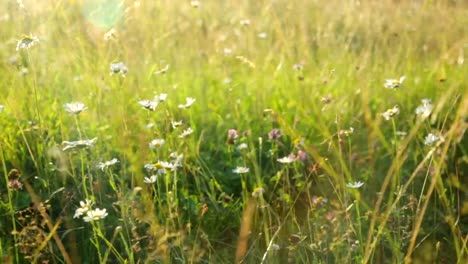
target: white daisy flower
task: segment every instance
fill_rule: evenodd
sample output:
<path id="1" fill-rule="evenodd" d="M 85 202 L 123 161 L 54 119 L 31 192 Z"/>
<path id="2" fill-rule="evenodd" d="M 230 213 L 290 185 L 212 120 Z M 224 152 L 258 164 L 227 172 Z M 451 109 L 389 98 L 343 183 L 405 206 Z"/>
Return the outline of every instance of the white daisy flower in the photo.
<path id="1" fill-rule="evenodd" d="M 418 106 L 415 111 L 416 114 L 422 118 L 427 118 L 431 114 L 433 107 L 433 106 L 430 99 L 422 99 L 422 105 Z"/>
<path id="2" fill-rule="evenodd" d="M 298 63 L 297 63 L 293 65 L 293 70 L 296 71 L 301 71 L 305 68 L 304 67 L 302 64 Z"/>
<path id="3" fill-rule="evenodd" d="M 279 159 L 277 159 L 277 161 L 283 164 L 289 164 L 294 162 L 295 160 L 296 162 L 296 157 L 294 155 L 290 155 Z"/>
<path id="4" fill-rule="evenodd" d="M 197 8 L 201 5 L 200 1 L 199 1 L 194 0 L 190 2 L 191 6 L 195 8 Z"/>
<path id="5" fill-rule="evenodd" d="M 223 50 L 223 54 L 226 56 L 232 55 L 233 50 L 230 48 L 224 48 Z"/>
<path id="6" fill-rule="evenodd" d="M 349 183 L 346 185 L 349 189 L 350 188 L 356 189 L 362 187 L 364 184 L 364 182 L 358 181 L 357 182 Z"/>
<path id="7" fill-rule="evenodd" d="M 178 154 L 177 152 L 173 152 L 168 156 L 172 159 L 173 159 L 175 166 L 180 167 L 182 167 L 182 163 L 184 156 L 183 154 Z"/>
<path id="8" fill-rule="evenodd" d="M 158 174 L 164 174 L 165 172 L 165 168 L 158 162 L 159 163 L 151 164 L 146 164 L 144 167 L 145 169 L 149 171 L 156 172 Z"/>
<path id="9" fill-rule="evenodd" d="M 269 35 L 265 32 L 262 32 L 257 35 L 257 36 L 262 39 L 266 39 L 268 36 Z"/>
<path id="10" fill-rule="evenodd" d="M 430 146 L 435 145 L 433 144 L 440 142 L 438 141 L 443 141 L 443 138 L 432 133 L 429 134 L 425 137 L 424 144 Z"/>
<path id="11" fill-rule="evenodd" d="M 394 89 L 401 87 L 402 84 L 406 77 L 404 76 L 403 76 L 399 78 L 401 79 L 386 79 L 384 85 L 385 88 Z"/>
<path id="12" fill-rule="evenodd" d="M 247 26 L 251 24 L 251 21 L 248 19 L 241 19 L 239 23 L 243 26 Z"/>
<path id="13" fill-rule="evenodd" d="M 80 207 L 76 209 L 73 219 L 74 218 L 81 217 L 79 216 L 86 214 L 90 209 L 91 211 L 91 207 L 94 203 L 94 202 L 88 199 L 85 199 L 85 201 L 80 201 Z"/>
<path id="14" fill-rule="evenodd" d="M 171 121 L 171 125 L 173 129 L 175 129 L 183 124 L 183 121 L 181 120 L 179 121 Z"/>
<path id="15" fill-rule="evenodd" d="M 141 100 L 137 102 L 143 107 L 143 108 L 148 110 L 155 111 L 159 103 L 159 100 L 152 100 L 144 99 L 146 100 Z"/>
<path id="16" fill-rule="evenodd" d="M 127 72 L 128 72 L 128 68 L 123 62 L 119 62 L 117 63 L 111 63 L 110 66 L 110 75 L 119 74 L 123 77 L 125 77 Z"/>
<path id="17" fill-rule="evenodd" d="M 97 209 L 88 211 L 85 217 L 83 217 L 83 220 L 86 222 L 97 221 L 101 219 L 104 219 L 108 214 L 106 211 L 106 209 L 102 209 L 96 208 Z"/>
<path id="18" fill-rule="evenodd" d="M 176 164 L 164 161 L 158 161 L 158 162 L 163 168 L 167 170 L 174 171 L 176 170 L 178 166 Z"/>
<path id="19" fill-rule="evenodd" d="M 80 149 L 93 147 L 95 142 L 97 141 L 97 138 L 93 138 L 93 139 L 82 140 L 74 141 L 63 141 L 62 144 L 66 145 L 63 149 L 63 151 L 67 151 L 68 150 L 77 148 Z"/>
<path id="20" fill-rule="evenodd" d="M 105 162 L 101 162 L 96 166 L 97 168 L 102 170 L 103 171 L 113 165 L 114 165 L 119 162 L 118 159 L 114 158 L 113 159 Z"/>
<path id="21" fill-rule="evenodd" d="M 109 41 L 112 40 L 117 39 L 117 30 L 113 28 L 111 29 L 103 35 L 105 41 Z"/>
<path id="22" fill-rule="evenodd" d="M 189 128 L 185 130 L 177 137 L 182 138 L 184 138 L 188 136 L 193 133 L 193 129 L 191 128 Z"/>
<path id="23" fill-rule="evenodd" d="M 238 174 L 244 174 L 249 172 L 249 168 L 245 167 L 238 167 L 232 171 L 235 173 Z"/>
<path id="24" fill-rule="evenodd" d="M 349 136 L 354 133 L 354 128 L 352 127 L 351 126 L 348 130 L 344 129 L 345 130 L 340 130 L 339 133 L 341 135 Z"/>
<path id="25" fill-rule="evenodd" d="M 80 102 L 73 102 L 71 103 L 67 103 L 63 106 L 66 112 L 70 113 L 71 114 L 78 114 L 86 110 L 87 108 L 84 103 Z"/>
<path id="26" fill-rule="evenodd" d="M 18 51 L 21 49 L 28 49 L 35 45 L 40 40 L 36 37 L 31 35 L 32 36 L 23 36 L 23 38 L 17 42 L 16 51 Z"/>
<path id="27" fill-rule="evenodd" d="M 150 184 L 154 184 L 157 180 L 157 175 L 153 175 L 149 177 L 144 177 L 144 183 Z"/>
<path id="28" fill-rule="evenodd" d="M 187 97 L 186 99 L 186 103 L 182 105 L 181 103 L 180 105 L 179 103 L 178 108 L 185 109 L 191 107 L 196 100 L 196 99 L 191 97 Z"/>
<path id="29" fill-rule="evenodd" d="M 397 136 L 404 137 L 408 134 L 406 131 L 395 131 L 395 135 Z"/>
<path id="30" fill-rule="evenodd" d="M 243 150 L 248 148 L 248 145 L 246 143 L 242 143 L 238 145 L 237 148 L 239 150 Z"/>
<path id="31" fill-rule="evenodd" d="M 156 139 L 152 140 L 149 144 L 149 147 L 154 150 L 156 150 L 163 146 L 165 144 L 165 140 L 163 139 Z"/>
<path id="32" fill-rule="evenodd" d="M 393 116 L 397 115 L 400 111 L 399 112 L 399 108 L 398 106 L 394 106 L 393 108 L 387 110 L 386 112 L 382 113 L 382 115 L 385 119 L 386 120 L 390 120 Z"/>
<path id="33" fill-rule="evenodd" d="M 155 100 L 157 100 L 161 102 L 167 101 L 166 100 L 168 95 L 166 93 L 162 93 L 160 94 L 155 96 Z"/>

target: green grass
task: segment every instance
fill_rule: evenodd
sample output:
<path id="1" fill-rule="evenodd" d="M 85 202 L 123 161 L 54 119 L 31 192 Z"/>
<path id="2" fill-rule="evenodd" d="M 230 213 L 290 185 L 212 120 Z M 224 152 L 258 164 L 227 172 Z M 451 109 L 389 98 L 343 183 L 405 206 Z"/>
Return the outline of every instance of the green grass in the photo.
<path id="1" fill-rule="evenodd" d="M 466 263 L 468 255 L 467 113 L 468 107 L 466 55 L 468 51 L 468 6 L 462 1 L 258 1 L 203 1 L 197 9 L 188 1 L 70 1 L 60 0 L 36 5 L 33 1 L 0 1 L 0 129 L 0 202 L 0 255 L 3 263 L 233 263 Z M 86 213 L 74 218 L 76 211 L 86 199 L 93 201 L 92 209 L 107 209 L 107 217 L 85 223 Z M 146 163 L 159 168 L 158 161 L 176 162 L 170 155 L 174 152 L 183 156 L 177 169 L 146 170 Z M 153 111 L 142 108 L 138 101 L 166 93 L 168 98 Z M 64 151 L 67 142 L 97 138 L 92 146 Z M 81 101 L 88 109 L 78 114 L 66 113 L 64 104 Z M 17 43 L 30 34 L 40 39 L 34 46 L 16 51 Z M 427 97 L 433 106 L 428 117 L 418 116 L 414 111 Z M 122 62 L 129 68 L 125 76 L 110 73 L 110 63 Z M 397 89 L 384 88 L 385 79 L 396 79 L 407 77 Z M 397 105 L 400 112 L 387 120 L 381 114 Z M 164 145 L 152 150 L 148 144 L 154 139 L 165 139 Z M 119 162 L 104 169 L 96 166 L 115 157 Z M 441 139 L 430 145 L 424 144 L 430 132 Z M 277 162 L 292 153 L 296 158 L 290 165 Z M 180 108 L 188 96 L 197 99 L 191 107 Z M 359 181 L 365 184 L 357 189 L 346 185 Z M 238 137 L 229 139 L 229 129 L 236 129 Z M 271 130 L 279 129 L 280 137 L 271 139 Z M 181 139 L 180 134 L 192 127 L 193 133 Z M 249 168 L 247 173 L 234 173 L 237 167 Z M 144 182 L 152 175 L 158 175 L 154 184 Z M 174 129 L 170 121 L 184 121 Z M 24 219 L 25 208 L 33 209 Z"/>

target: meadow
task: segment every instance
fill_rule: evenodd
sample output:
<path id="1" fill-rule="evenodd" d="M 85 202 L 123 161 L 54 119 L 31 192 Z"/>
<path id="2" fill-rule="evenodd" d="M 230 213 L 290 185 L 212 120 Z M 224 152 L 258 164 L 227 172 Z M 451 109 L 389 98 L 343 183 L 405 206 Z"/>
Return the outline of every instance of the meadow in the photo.
<path id="1" fill-rule="evenodd" d="M 233 1 L 27 0 L 1 1 L 0 6 L 0 173 L 0 257 L 2 263 L 400 263 L 468 263 L 468 159 L 467 155 L 468 69 L 465 57 L 468 52 L 468 3 L 464 1 L 422 1 L 285 0 Z"/>

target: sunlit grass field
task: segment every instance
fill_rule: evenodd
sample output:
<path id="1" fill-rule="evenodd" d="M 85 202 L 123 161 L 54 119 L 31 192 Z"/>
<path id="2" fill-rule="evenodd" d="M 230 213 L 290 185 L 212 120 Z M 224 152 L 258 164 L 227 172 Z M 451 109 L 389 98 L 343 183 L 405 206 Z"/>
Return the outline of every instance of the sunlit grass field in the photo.
<path id="1" fill-rule="evenodd" d="M 468 263 L 468 159 L 467 155 L 468 69 L 468 4 L 464 1 L 359 1 L 329 0 L 223 1 L 23 0 L 1 0 L 0 9 L 0 175 L 0 263 L 422 263 Z"/>

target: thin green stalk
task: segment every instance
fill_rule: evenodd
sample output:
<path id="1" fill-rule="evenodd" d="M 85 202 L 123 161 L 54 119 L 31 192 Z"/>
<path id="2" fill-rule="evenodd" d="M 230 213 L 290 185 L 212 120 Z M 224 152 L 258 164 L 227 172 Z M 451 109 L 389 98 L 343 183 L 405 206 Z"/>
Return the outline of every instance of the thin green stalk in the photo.
<path id="1" fill-rule="evenodd" d="M 11 222 L 13 227 L 13 230 L 17 230 L 16 226 L 16 222 L 14 214 L 15 210 L 14 211 L 13 198 L 13 193 L 11 189 L 7 187 L 8 203 L 8 208 L 9 214 L 11 218 Z M 8 173 L 7 166 L 6 166 L 4 153 L 3 146 L 3 142 L 0 142 L 0 151 L 2 166 L 3 172 L 4 170 L 5 185 L 8 186 L 9 179 L 8 178 Z M 19 259 L 19 254 L 18 247 L 14 246 L 14 253 L 16 262 L 18 263 Z M 15 245 L 18 243 L 17 238 L 17 236 L 13 236 L 14 244 Z"/>

